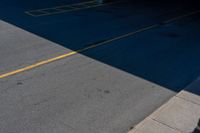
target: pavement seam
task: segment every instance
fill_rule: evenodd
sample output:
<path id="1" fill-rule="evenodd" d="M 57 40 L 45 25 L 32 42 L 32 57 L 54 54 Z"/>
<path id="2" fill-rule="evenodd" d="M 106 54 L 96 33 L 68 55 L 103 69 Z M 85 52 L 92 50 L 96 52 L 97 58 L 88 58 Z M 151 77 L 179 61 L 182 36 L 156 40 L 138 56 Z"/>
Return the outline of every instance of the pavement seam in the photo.
<path id="1" fill-rule="evenodd" d="M 200 104 L 196 103 L 191 100 L 189 100 L 185 98 L 178 96 L 174 96 L 188 102 L 194 104 L 198 106 L 200 106 Z"/>
<path id="2" fill-rule="evenodd" d="M 167 126 L 167 127 L 177 131 L 181 133 L 183 133 L 183 132 L 175 128 L 171 127 L 171 126 L 164 123 L 162 121 L 156 120 L 156 118 L 159 114 L 161 112 L 167 108 L 174 103 L 171 101 L 176 98 L 176 95 L 172 97 L 157 109 L 150 115 L 148 116 L 149 118 L 150 119 L 165 126 Z"/>
<path id="3" fill-rule="evenodd" d="M 192 104 L 198 106 L 200 106 L 200 105 L 191 101 L 178 96 L 180 93 L 184 91 L 183 89 L 182 91 L 178 93 L 174 96 L 171 98 L 157 109 L 143 120 L 134 127 L 136 128 L 134 128 L 127 133 L 137 133 L 138 130 L 144 128 L 145 123 L 148 123 L 148 120 L 151 120 L 160 124 L 164 125 L 164 126 L 174 130 L 181 133 L 189 133 L 187 132 L 181 131 L 180 129 L 173 127 L 165 123 L 160 120 L 157 119 L 158 115 L 162 115 L 161 114 L 164 109 L 171 107 L 169 106 L 172 106 L 176 99 L 182 100 L 183 102 L 187 102 L 188 104 Z"/>
<path id="4" fill-rule="evenodd" d="M 174 130 L 179 132 L 181 133 L 185 133 L 187 132 L 183 132 L 176 128 L 171 127 L 171 126 L 160 121 L 153 118 L 149 118 L 154 121 L 167 127 Z"/>

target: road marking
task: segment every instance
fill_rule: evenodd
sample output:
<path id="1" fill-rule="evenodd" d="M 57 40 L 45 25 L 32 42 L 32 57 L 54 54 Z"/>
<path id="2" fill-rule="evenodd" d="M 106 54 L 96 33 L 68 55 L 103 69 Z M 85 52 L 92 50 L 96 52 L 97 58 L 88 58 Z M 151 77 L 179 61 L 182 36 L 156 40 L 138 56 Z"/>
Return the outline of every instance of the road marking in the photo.
<path id="1" fill-rule="evenodd" d="M 29 11 L 25 11 L 25 13 L 33 17 L 39 17 L 53 15 L 63 13 L 69 12 L 82 10 L 92 8 L 108 5 L 115 4 L 121 2 L 123 1 L 120 1 L 108 2 L 100 4 L 95 1 L 90 1 L 86 2 L 78 3 L 67 5 L 58 6 L 50 8 L 38 9 Z M 48 12 L 48 10 L 55 10 L 52 12 Z M 91 4 L 93 5 L 88 5 Z M 68 9 L 63 9 L 66 8 Z M 81 7 L 78 7 L 79 6 Z"/>
<path id="2" fill-rule="evenodd" d="M 86 47 L 85 48 L 70 52 L 59 56 L 42 61 L 39 62 L 16 70 L 9 72 L 0 75 L 0 79 L 15 75 L 32 69 L 42 66 L 46 64 L 47 64 L 72 56 L 81 52 L 84 52 L 91 49 L 104 45 L 109 44 L 111 42 L 119 40 L 136 34 L 142 32 L 155 28 L 160 26 L 160 24 L 153 24 L 155 25 L 148 26 L 137 30 L 133 32 L 130 32 L 126 34 L 116 37 L 112 38 L 96 44 Z M 200 13 L 200 10 L 192 12 L 191 12 L 184 15 L 179 16 L 165 21 L 162 22 L 166 24 L 167 24 L 186 17 L 199 13 Z"/>
<path id="3" fill-rule="evenodd" d="M 149 26 L 130 33 L 110 39 L 104 41 L 90 46 L 86 47 L 85 48 L 70 52 L 56 57 L 45 60 L 28 66 L 23 68 L 18 69 L 10 72 L 8 72 L 4 74 L 0 75 L 0 79 L 5 78 L 9 76 L 15 75 L 19 73 L 21 73 L 25 71 L 32 70 L 30 69 L 36 68 L 43 65 L 48 64 L 52 62 L 54 62 L 58 60 L 63 59 L 67 57 L 69 57 L 78 53 L 83 52 L 90 49 L 96 48 L 96 47 L 104 45 L 114 41 L 119 40 L 124 38 L 135 34 L 146 30 L 151 29 L 155 27 L 157 27 L 157 25 L 151 25 L 153 26 Z"/>
<path id="4" fill-rule="evenodd" d="M 29 10 L 32 11 L 44 10 L 48 9 L 57 8 L 68 6 L 66 5 L 60 5 L 62 6 L 58 6 L 47 8 L 38 9 L 34 10 Z M 93 0 L 91 1 L 83 2 L 72 4 L 68 4 L 70 5 L 83 4 L 92 3 L 96 1 Z"/>
<path id="5" fill-rule="evenodd" d="M 165 23 L 170 23 L 183 18 L 194 15 L 195 14 L 196 14 L 200 13 L 200 10 L 195 10 L 197 11 L 190 12 L 183 15 L 182 15 L 169 19 L 165 21 L 163 22 Z"/>
<path id="6" fill-rule="evenodd" d="M 9 76 L 17 74 L 31 69 L 44 65 L 55 61 L 58 60 L 65 58 L 69 56 L 71 56 L 75 54 L 77 54 L 77 52 L 75 51 L 71 52 L 70 52 L 66 54 L 65 54 L 52 58 L 39 62 L 26 67 L 15 70 L 4 74 L 0 75 L 0 78 L 4 78 Z"/>

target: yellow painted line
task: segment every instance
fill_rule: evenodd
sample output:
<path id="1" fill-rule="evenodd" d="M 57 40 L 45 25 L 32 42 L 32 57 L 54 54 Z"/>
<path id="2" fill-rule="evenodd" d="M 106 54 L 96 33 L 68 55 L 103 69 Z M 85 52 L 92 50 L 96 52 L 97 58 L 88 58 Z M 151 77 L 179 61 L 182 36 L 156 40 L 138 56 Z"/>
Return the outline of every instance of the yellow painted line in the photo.
<path id="1" fill-rule="evenodd" d="M 71 56 L 75 54 L 77 54 L 77 52 L 73 51 L 75 52 L 72 52 L 58 56 L 54 58 L 49 59 L 36 63 L 26 67 L 12 71 L 4 74 L 0 75 L 0 78 L 3 78 L 13 75 L 26 71 L 40 66 L 47 64 L 51 62 L 53 62 L 57 60 L 59 60 L 65 58 L 69 56 Z"/>
<path id="2" fill-rule="evenodd" d="M 90 3 L 94 3 L 95 1 L 94 0 L 92 1 L 83 2 L 71 4 L 58 6 L 46 8 L 43 8 L 34 10 L 26 11 L 29 12 L 35 11 L 46 10 L 51 9 L 60 8 L 68 6 L 78 5 L 83 4 Z"/>
<path id="3" fill-rule="evenodd" d="M 30 12 L 24 12 L 28 15 L 34 17 L 41 16 L 39 15 L 35 15 Z M 49 14 L 41 10 L 37 11 L 40 12 L 41 12 L 45 14 Z"/>
<path id="4" fill-rule="evenodd" d="M 177 17 L 172 18 L 165 21 L 163 22 L 165 23 L 169 23 L 183 18 L 196 14 L 200 13 L 200 10 L 195 11 L 191 12 L 190 12 L 183 15 L 181 15 Z"/>
<path id="5" fill-rule="evenodd" d="M 138 30 L 133 32 L 131 32 L 127 34 L 113 38 L 94 45 L 89 46 L 79 50 L 67 53 L 68 54 L 65 54 L 52 58 L 36 63 L 23 68 L 22 68 L 9 72 L 0 75 L 0 79 L 8 77 L 14 75 L 36 68 L 43 65 L 48 64 L 55 61 L 68 57 L 69 57 L 78 53 L 83 52 L 90 49 L 96 48 L 96 47 L 104 45 L 114 41 L 122 39 L 129 36 L 133 35 L 137 33 L 151 29 L 155 27 L 157 27 L 157 25 L 151 25 L 153 26 L 149 26 Z"/>
<path id="6" fill-rule="evenodd" d="M 77 3 L 66 5 L 57 6 L 53 7 L 45 8 L 38 9 L 27 11 L 24 12 L 29 15 L 35 17 L 39 17 L 44 15 L 34 15 L 30 12 L 38 12 L 36 11 L 41 12 L 43 12 L 42 9 L 43 10 L 53 9 L 60 8 L 68 6 L 70 7 L 71 6 L 85 4 L 89 3 L 93 3 L 96 1 L 93 0 L 91 1 Z M 67 11 L 61 11 L 63 10 L 60 11 L 55 13 L 51 13 L 52 15 L 55 14 L 66 12 Z M 43 16 L 50 15 L 50 13 L 49 13 L 44 12 L 45 14 L 47 14 Z"/>
<path id="7" fill-rule="evenodd" d="M 155 25 L 148 26 L 135 31 L 134 32 L 130 32 L 126 34 L 113 38 L 110 39 L 93 45 L 89 46 L 79 50 L 70 52 L 59 56 L 42 61 L 28 66 L 23 68 L 22 68 L 9 72 L 0 75 L 0 79 L 4 78 L 21 73 L 25 71 L 26 71 L 42 66 L 46 64 L 48 64 L 52 62 L 66 58 L 79 53 L 82 52 L 87 51 L 87 50 L 95 48 L 109 43 L 115 41 L 131 36 L 141 32 L 143 32 L 151 29 L 160 26 L 160 24 L 153 24 Z M 190 16 L 195 14 L 200 13 L 200 10 L 197 11 L 193 12 L 180 16 L 176 17 L 175 17 L 166 21 L 163 21 L 166 23 L 178 20 L 178 19 L 182 19 L 182 18 Z"/>
<path id="8" fill-rule="evenodd" d="M 70 7 L 76 5 L 81 5 L 79 4 L 67 5 L 59 6 L 51 8 L 37 9 L 38 10 L 25 11 L 25 13 L 31 16 L 36 17 L 48 16 L 53 15 L 64 13 L 76 11 L 87 9 L 91 9 L 92 8 L 104 6 L 114 4 L 121 2 L 122 1 L 114 1 L 116 2 L 111 2 L 103 4 L 99 4 L 85 7 L 80 8 L 76 8 L 72 9 L 74 8 L 67 10 L 60 10 L 57 12 L 50 13 L 46 13 L 39 15 L 35 15 L 30 12 L 32 12 L 36 11 L 41 12 L 39 11 L 43 12 L 43 10 L 50 9 L 56 9 L 60 7 L 64 7 L 68 6 Z"/>

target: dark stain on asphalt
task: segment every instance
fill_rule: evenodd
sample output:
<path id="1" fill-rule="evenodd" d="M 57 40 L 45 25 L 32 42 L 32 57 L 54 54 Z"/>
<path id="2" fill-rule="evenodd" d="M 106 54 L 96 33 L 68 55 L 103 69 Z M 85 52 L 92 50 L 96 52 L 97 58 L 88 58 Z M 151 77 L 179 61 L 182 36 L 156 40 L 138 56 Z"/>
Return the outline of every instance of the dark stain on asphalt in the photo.
<path id="1" fill-rule="evenodd" d="M 18 80 L 17 85 L 23 85 L 23 84 L 20 80 L 19 82 Z"/>
<path id="2" fill-rule="evenodd" d="M 102 92 L 106 94 L 109 94 L 111 92 L 108 90 L 97 89 L 98 92 Z"/>
<path id="3" fill-rule="evenodd" d="M 109 94 L 111 92 L 108 90 L 104 90 L 104 93 Z"/>
<path id="4" fill-rule="evenodd" d="M 133 127 L 135 126 L 131 126 L 129 129 L 129 131 L 135 128 Z"/>

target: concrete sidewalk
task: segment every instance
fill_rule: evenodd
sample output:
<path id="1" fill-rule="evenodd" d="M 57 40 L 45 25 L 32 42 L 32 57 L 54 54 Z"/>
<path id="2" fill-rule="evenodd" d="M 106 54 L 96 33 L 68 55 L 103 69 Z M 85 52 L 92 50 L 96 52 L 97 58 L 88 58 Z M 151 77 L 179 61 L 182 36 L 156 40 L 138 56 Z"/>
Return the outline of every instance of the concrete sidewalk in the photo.
<path id="1" fill-rule="evenodd" d="M 141 122 L 132 129 L 129 133 L 191 133 L 196 129 L 194 128 L 198 128 L 197 126 L 200 116 L 200 96 L 191 93 L 186 91 L 182 91 L 179 93 L 158 109 L 148 117 Z"/>

